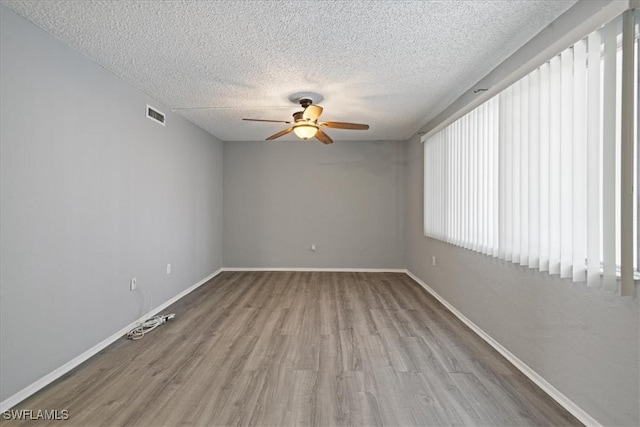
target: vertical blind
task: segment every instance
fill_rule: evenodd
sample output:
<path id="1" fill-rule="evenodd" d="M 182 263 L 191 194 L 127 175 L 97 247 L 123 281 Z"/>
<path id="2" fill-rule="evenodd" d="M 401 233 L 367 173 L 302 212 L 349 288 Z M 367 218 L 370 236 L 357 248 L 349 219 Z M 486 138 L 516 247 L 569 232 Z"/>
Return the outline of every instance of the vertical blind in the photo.
<path id="1" fill-rule="evenodd" d="M 622 31 L 622 19 L 617 19 L 581 40 L 477 108 L 427 139 L 424 146 L 424 231 L 427 236 L 578 282 L 585 281 L 590 285 L 602 282 L 606 289 L 615 289 L 617 269 L 621 266 L 621 252 L 634 250 L 629 242 L 621 249 L 623 231 L 634 237 L 633 247 L 637 250 L 637 214 L 627 213 L 633 224 L 623 224 L 621 209 L 626 196 L 631 212 L 638 207 L 637 194 L 621 194 L 622 179 L 637 180 L 637 162 L 633 162 L 633 145 L 637 138 L 637 95 L 625 110 L 622 83 L 627 78 L 625 90 L 637 94 L 637 56 L 634 61 L 633 22 L 631 31 Z M 627 55 L 635 62 L 623 66 L 624 36 L 632 41 Z M 624 113 L 630 115 L 632 138 L 622 135 Z M 633 172 L 623 171 L 621 153 L 626 147 Z M 635 255 L 628 280 L 633 285 L 633 270 L 638 269 Z M 622 71 L 631 68 L 631 78 Z M 627 178 L 621 178 L 621 172 L 627 173 Z"/>

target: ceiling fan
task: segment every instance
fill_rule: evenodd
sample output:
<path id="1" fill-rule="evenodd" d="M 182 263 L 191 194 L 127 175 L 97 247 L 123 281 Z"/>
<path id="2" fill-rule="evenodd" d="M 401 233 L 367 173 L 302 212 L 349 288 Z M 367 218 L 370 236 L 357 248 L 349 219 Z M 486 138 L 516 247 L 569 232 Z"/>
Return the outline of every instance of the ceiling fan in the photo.
<path id="1" fill-rule="evenodd" d="M 246 121 L 271 122 L 290 124 L 292 126 L 266 138 L 266 140 L 273 140 L 283 136 L 293 131 L 299 137 L 304 140 L 314 137 L 325 144 L 330 144 L 334 141 L 320 128 L 324 127 L 329 128 L 355 130 L 368 130 L 370 125 L 353 123 L 328 121 L 324 122 L 317 122 L 324 109 L 321 106 L 313 104 L 312 98 L 300 98 L 299 103 L 304 109 L 293 114 L 293 121 L 288 121 L 242 118 Z"/>

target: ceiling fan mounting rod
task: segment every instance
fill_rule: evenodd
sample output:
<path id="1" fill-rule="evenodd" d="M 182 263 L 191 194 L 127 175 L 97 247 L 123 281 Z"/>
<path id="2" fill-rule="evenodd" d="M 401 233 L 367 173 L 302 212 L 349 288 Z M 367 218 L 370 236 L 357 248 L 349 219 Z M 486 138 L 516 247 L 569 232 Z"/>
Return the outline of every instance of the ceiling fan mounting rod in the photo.
<path id="1" fill-rule="evenodd" d="M 293 104 L 302 105 L 302 100 L 306 99 L 309 100 L 309 104 L 316 104 L 316 105 L 321 103 L 323 99 L 322 95 L 314 92 L 306 91 L 301 91 L 293 93 L 288 96 L 289 101 L 293 103 Z"/>

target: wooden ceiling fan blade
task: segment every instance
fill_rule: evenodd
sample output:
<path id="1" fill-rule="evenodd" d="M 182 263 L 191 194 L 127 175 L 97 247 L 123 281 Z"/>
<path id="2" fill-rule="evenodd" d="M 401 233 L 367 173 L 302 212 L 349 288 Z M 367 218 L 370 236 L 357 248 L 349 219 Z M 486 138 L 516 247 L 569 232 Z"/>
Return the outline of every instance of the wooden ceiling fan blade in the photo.
<path id="1" fill-rule="evenodd" d="M 313 120 L 317 120 L 320 116 L 322 114 L 323 108 L 318 105 L 314 105 L 312 104 L 305 108 L 304 112 L 303 113 L 303 117 L 304 119 Z"/>
<path id="2" fill-rule="evenodd" d="M 241 120 L 248 121 L 264 122 L 283 123 L 289 124 L 292 122 L 288 121 L 277 120 L 259 119 L 252 119 L 244 118 Z"/>
<path id="3" fill-rule="evenodd" d="M 293 127 L 286 129 L 268 137 L 266 140 L 273 140 L 283 136 L 293 131 Z"/>
<path id="4" fill-rule="evenodd" d="M 362 124 L 343 122 L 335 122 L 329 121 L 327 122 L 323 122 L 318 125 L 324 127 L 340 129 L 357 130 L 368 130 L 370 126 L 366 124 Z"/>
<path id="5" fill-rule="evenodd" d="M 318 129 L 314 137 L 320 141 L 325 144 L 329 144 L 333 143 L 333 140 L 325 133 L 322 130 Z"/>

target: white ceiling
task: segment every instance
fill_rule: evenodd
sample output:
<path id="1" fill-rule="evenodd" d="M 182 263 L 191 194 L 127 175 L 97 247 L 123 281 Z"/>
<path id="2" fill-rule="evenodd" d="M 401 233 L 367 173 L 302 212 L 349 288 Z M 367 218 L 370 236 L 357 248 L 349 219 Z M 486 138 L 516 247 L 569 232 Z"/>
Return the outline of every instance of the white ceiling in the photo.
<path id="1" fill-rule="evenodd" d="M 298 108 L 288 100 L 292 93 L 310 91 L 323 95 L 324 120 L 345 121 L 371 124 L 368 131 L 327 130 L 335 140 L 406 140 L 449 104 L 575 3 L 577 0 L 441 1 L 43 1 L 3 1 L 3 4 L 104 66 L 118 76 L 168 105 L 174 110 L 223 141 L 260 140 L 282 129 L 284 124 L 243 122 L 242 117 L 287 120 Z M 211 109 L 187 109 L 195 107 L 215 107 Z"/>

